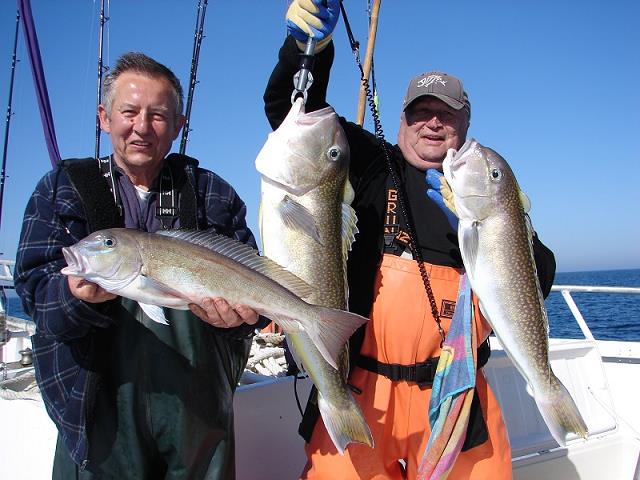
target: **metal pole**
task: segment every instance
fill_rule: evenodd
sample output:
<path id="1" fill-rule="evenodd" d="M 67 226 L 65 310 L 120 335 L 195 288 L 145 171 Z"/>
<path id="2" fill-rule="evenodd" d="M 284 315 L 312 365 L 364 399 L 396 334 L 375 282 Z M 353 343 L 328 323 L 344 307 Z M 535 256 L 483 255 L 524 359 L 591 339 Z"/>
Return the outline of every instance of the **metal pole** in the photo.
<path id="1" fill-rule="evenodd" d="M 3 204 L 4 188 L 6 177 L 6 165 L 8 149 L 8 141 L 10 126 L 10 122 L 12 115 L 12 100 L 14 80 L 17 60 L 17 44 L 19 27 L 20 13 L 18 9 L 16 17 L 16 23 L 13 48 L 11 71 L 10 80 L 8 102 L 6 117 L 2 163 L 0 173 L 0 226 L 2 219 L 2 208 Z"/>
<path id="2" fill-rule="evenodd" d="M 185 154 L 188 137 L 190 130 L 190 118 L 195 86 L 197 82 L 197 71 L 199 60 L 200 50 L 203 37 L 204 25 L 207 4 L 208 0 L 200 0 L 198 4 L 194 42 L 190 75 L 189 87 L 185 109 L 185 122 L 182 133 L 180 148 L 179 153 Z"/>
<path id="3" fill-rule="evenodd" d="M 108 19 L 104 14 L 104 0 L 101 0 L 100 21 L 99 46 L 98 65 L 97 92 L 96 115 L 95 138 L 95 158 L 100 159 L 100 135 L 101 131 L 100 124 L 100 119 L 97 108 L 101 103 L 101 93 L 102 89 L 104 68 L 103 63 L 103 51 L 104 29 L 104 25 Z"/>
<path id="4" fill-rule="evenodd" d="M 369 26 L 369 30 L 367 48 L 365 56 L 364 71 L 363 79 L 369 79 L 373 58 L 373 54 L 377 30 L 379 9 L 380 9 L 381 0 L 375 0 L 373 4 Z M 366 97 L 366 92 L 363 84 L 361 84 L 360 89 L 358 105 L 357 118 L 356 123 L 363 126 Z"/>

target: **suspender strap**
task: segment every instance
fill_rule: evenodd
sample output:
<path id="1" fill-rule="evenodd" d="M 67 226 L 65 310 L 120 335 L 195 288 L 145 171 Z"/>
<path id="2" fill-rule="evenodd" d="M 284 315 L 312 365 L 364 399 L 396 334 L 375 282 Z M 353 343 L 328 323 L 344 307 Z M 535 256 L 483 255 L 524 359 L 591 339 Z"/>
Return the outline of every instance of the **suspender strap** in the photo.
<path id="1" fill-rule="evenodd" d="M 155 213 L 164 231 L 172 227 L 174 219 L 179 216 L 179 209 L 177 205 L 177 192 L 175 188 L 173 174 L 167 161 L 164 166 L 160 174 L 158 200 Z"/>
<path id="2" fill-rule="evenodd" d="M 90 232 L 113 227 L 124 227 L 124 220 L 115 203 L 108 183 L 102 175 L 95 158 L 63 160 L 60 164 L 61 168 L 65 171 L 71 183 L 81 198 Z"/>
<path id="3" fill-rule="evenodd" d="M 71 183 L 81 198 L 90 232 L 112 227 L 124 227 L 124 217 L 121 210 L 121 203 L 112 172 L 112 164 L 109 157 L 105 157 L 96 162 L 95 158 L 69 159 L 60 162 L 60 166 L 66 173 Z M 162 189 L 172 191 L 164 200 L 160 194 L 159 203 L 162 208 L 166 206 L 172 210 L 167 212 L 173 220 L 173 215 L 179 215 L 181 228 L 198 229 L 197 212 L 197 201 L 195 187 L 185 174 L 185 169 L 187 165 L 195 170 L 198 165 L 198 161 L 185 155 L 171 154 L 167 157 L 168 163 L 171 167 L 168 175 L 163 180 Z M 161 224 L 163 219 L 159 214 Z"/>
<path id="4" fill-rule="evenodd" d="M 193 185 L 186 174 L 187 167 L 193 169 L 193 174 L 196 178 L 197 184 L 197 174 L 198 160 L 185 155 L 172 153 L 167 156 L 166 162 L 171 168 L 173 183 L 173 189 L 178 195 L 176 202 L 179 198 L 178 207 L 179 207 L 178 214 L 180 218 L 180 228 L 185 229 L 199 229 L 197 214 L 197 197 L 196 190 L 197 186 Z"/>
<path id="5" fill-rule="evenodd" d="M 424 362 L 412 365 L 388 364 L 366 356 L 360 356 L 356 361 L 357 366 L 364 369 L 384 376 L 393 381 L 403 381 L 414 382 L 421 386 L 430 386 L 433 382 L 439 358 L 439 357 L 430 358 Z M 488 362 L 491 352 L 488 339 L 478 347 L 477 356 L 477 369 L 481 368 Z"/>

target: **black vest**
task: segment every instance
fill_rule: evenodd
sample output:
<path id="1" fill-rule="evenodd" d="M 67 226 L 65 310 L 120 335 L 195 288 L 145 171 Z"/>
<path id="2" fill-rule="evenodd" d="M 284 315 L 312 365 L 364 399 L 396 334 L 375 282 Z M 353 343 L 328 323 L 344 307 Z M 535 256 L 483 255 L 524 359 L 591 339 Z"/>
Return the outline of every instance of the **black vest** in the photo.
<path id="1" fill-rule="evenodd" d="M 124 218 L 121 214 L 115 201 L 108 182 L 103 175 L 95 158 L 84 158 L 80 159 L 65 159 L 59 165 L 66 173 L 72 185 L 80 196 L 90 233 L 107 228 L 124 227 Z M 186 165 L 191 165 L 195 169 L 198 165 L 198 161 L 190 157 L 179 154 L 170 154 L 167 158 L 174 179 L 176 191 L 179 192 L 179 215 L 181 228 L 198 229 L 197 220 L 197 197 L 195 189 L 187 177 L 185 171 Z"/>

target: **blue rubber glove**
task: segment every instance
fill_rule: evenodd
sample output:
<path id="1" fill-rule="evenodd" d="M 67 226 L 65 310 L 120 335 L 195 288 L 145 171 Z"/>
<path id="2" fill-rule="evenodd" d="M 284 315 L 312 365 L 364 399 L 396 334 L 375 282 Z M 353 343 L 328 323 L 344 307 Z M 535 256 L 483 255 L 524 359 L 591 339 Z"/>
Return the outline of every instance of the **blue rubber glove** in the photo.
<path id="1" fill-rule="evenodd" d="M 454 229 L 457 230 L 458 224 L 458 218 L 456 212 L 453 194 L 446 179 L 442 173 L 434 169 L 427 169 L 426 174 L 426 179 L 428 187 L 427 192 L 427 196 L 438 205 L 445 214 L 449 222 Z"/>
<path id="2" fill-rule="evenodd" d="M 340 0 L 293 0 L 286 14 L 286 21 L 288 32 L 304 45 L 309 37 L 313 38 L 317 41 L 316 50 L 325 46 L 329 41 L 339 18 L 340 12 Z"/>

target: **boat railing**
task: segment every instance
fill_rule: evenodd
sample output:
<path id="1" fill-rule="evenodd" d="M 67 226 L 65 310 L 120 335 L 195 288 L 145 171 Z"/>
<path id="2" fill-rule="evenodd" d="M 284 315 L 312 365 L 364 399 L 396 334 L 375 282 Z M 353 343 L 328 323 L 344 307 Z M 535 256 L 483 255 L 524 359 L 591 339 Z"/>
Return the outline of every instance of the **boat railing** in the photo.
<path id="1" fill-rule="evenodd" d="M 583 316 L 570 293 L 586 292 L 584 293 L 629 294 L 640 294 L 640 287 L 597 286 L 573 285 L 553 285 L 551 291 L 560 292 L 576 321 L 585 338 L 592 341 L 595 340 Z"/>
<path id="2" fill-rule="evenodd" d="M 13 268 L 16 262 L 12 260 L 0 259 L 0 282 L 7 282 L 11 284 L 6 286 L 9 288 L 11 288 L 13 281 Z"/>
<path id="3" fill-rule="evenodd" d="M 7 300 L 5 290 L 14 288 L 13 281 L 13 268 L 16 261 L 4 259 L 0 259 L 0 349 L 9 339 L 9 333 L 7 321 Z"/>

